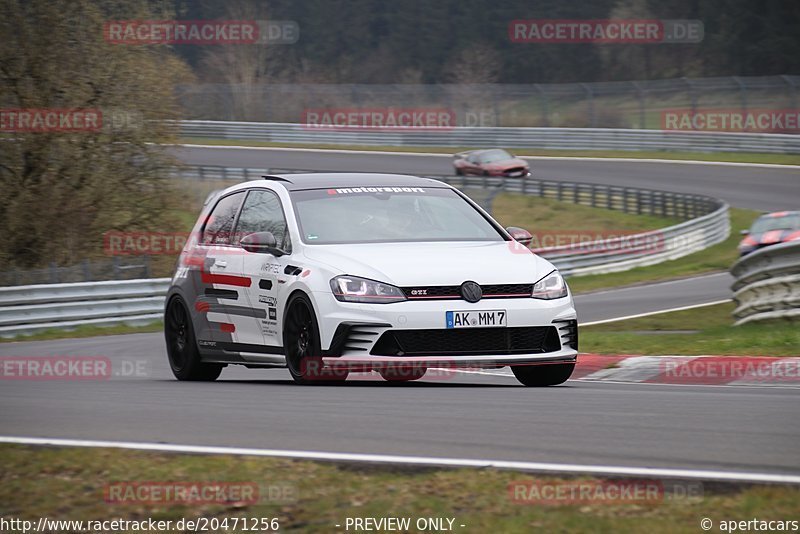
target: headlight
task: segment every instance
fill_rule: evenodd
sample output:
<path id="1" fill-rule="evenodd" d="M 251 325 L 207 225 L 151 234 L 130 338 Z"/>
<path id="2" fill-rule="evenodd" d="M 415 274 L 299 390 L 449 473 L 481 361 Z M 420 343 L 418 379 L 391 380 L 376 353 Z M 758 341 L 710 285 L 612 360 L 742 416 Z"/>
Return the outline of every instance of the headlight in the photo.
<path id="1" fill-rule="evenodd" d="M 342 275 L 334 278 L 329 282 L 334 296 L 338 300 L 344 302 L 371 303 L 381 304 L 405 301 L 406 297 L 400 289 L 394 286 L 371 280 L 352 276 Z"/>
<path id="2" fill-rule="evenodd" d="M 566 297 L 568 294 L 567 284 L 556 269 L 534 284 L 533 289 L 532 298 L 548 300 Z"/>

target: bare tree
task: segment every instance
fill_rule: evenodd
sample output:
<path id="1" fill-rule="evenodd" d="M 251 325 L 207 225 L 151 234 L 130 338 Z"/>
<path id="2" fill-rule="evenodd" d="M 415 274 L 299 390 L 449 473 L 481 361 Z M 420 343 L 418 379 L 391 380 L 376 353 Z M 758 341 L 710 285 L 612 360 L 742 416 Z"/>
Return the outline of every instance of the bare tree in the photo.
<path id="1" fill-rule="evenodd" d="M 0 106 L 6 109 L 43 109 L 98 110 L 101 114 L 99 130 L 18 132 L 5 133 L 0 154 L 0 186 L 5 200 L 0 204 L 0 258 L 6 266 L 36 266 L 49 263 L 66 264 L 102 254 L 103 232 L 116 229 L 146 229 L 165 223 L 168 194 L 163 169 L 170 161 L 159 144 L 173 139 L 173 130 L 168 121 L 179 116 L 173 93 L 174 83 L 189 76 L 187 68 L 164 47 L 127 46 L 104 41 L 103 23 L 110 18 L 103 10 L 113 3 L 93 3 L 88 0 L 5 0 L 0 25 Z M 129 2 L 126 17 L 155 18 L 144 3 Z"/>

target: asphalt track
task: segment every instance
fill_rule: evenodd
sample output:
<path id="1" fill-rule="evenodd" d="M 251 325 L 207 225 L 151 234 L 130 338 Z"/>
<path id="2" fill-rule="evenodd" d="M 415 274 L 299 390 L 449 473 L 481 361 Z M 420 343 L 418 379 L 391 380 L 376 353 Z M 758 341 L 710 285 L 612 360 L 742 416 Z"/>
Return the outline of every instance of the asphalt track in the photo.
<path id="1" fill-rule="evenodd" d="M 703 194 L 726 200 L 733 206 L 768 211 L 797 209 L 800 201 L 800 168 L 793 166 L 760 166 L 756 167 L 732 164 L 690 164 L 678 162 L 655 162 L 545 158 L 536 158 L 530 160 L 533 177 L 540 179 L 570 181 L 656 189 L 677 192 Z M 214 147 L 180 147 L 172 150 L 178 159 L 191 164 L 259 168 L 270 168 L 365 172 L 394 172 L 406 174 L 434 174 L 447 175 L 453 172 L 450 155 L 423 155 L 356 153 L 341 151 L 312 151 L 277 149 Z"/>
<path id="2" fill-rule="evenodd" d="M 800 389 L 639 385 L 570 381 L 563 387 L 538 389 L 519 386 L 513 378 L 481 375 L 438 375 L 419 383 L 393 385 L 376 378 L 350 381 L 342 387 L 301 387 L 293 385 L 286 370 L 226 369 L 217 383 L 185 383 L 174 381 L 167 367 L 163 339 L 158 333 L 98 338 L 2 344 L 0 356 L 61 355 L 108 356 L 119 370 L 123 361 L 140 364 L 141 376 L 100 381 L 5 381 L 0 388 L 0 426 L 4 435 L 90 439 L 360 453 L 369 453 L 604 465 L 693 468 L 746 472 L 799 474 L 800 417 L 797 411 Z"/>
<path id="3" fill-rule="evenodd" d="M 217 383 L 176 383 L 168 369 L 162 336 L 156 333 L 94 338 L 0 344 L 0 356 L 92 355 L 110 357 L 115 369 L 136 364 L 141 372 L 133 377 L 115 376 L 106 381 L 1 381 L 0 390 L 0 428 L 3 435 L 205 445 L 296 450 L 472 458 L 595 465 L 660 467 L 800 475 L 800 419 L 797 410 L 800 388 L 726 387 L 594 383 L 575 380 L 556 388 L 524 388 L 509 376 L 470 374 L 438 374 L 410 384 L 388 384 L 379 379 L 356 379 L 337 387 L 294 387 L 286 370 L 226 369 Z M 797 170 L 750 169 L 730 166 L 558 161 L 535 161 L 536 176 L 704 193 L 726 198 L 735 205 L 778 210 L 797 198 Z M 276 167 L 333 170 L 421 173 L 449 173 L 449 159 L 424 156 L 347 155 L 310 152 L 183 148 L 177 153 L 188 162 L 245 167 Z M 581 323 L 730 298 L 728 274 L 718 274 L 705 277 L 583 295 L 576 298 Z"/>

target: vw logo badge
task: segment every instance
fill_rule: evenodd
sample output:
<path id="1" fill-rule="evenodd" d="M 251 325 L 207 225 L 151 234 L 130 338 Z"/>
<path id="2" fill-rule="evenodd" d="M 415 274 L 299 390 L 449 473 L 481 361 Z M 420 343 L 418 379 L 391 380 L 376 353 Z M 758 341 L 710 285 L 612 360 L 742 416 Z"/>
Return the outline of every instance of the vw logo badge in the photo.
<path id="1" fill-rule="evenodd" d="M 460 290 L 463 299 L 469 302 L 474 303 L 479 301 L 482 297 L 482 291 L 480 285 L 473 281 L 466 281 L 461 285 Z"/>

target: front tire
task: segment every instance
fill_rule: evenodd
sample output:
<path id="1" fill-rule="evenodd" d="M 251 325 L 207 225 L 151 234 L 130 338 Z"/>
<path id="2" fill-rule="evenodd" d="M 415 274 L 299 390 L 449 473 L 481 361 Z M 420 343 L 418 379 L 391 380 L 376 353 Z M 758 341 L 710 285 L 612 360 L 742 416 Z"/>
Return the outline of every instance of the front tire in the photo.
<path id="1" fill-rule="evenodd" d="M 222 365 L 202 362 L 197 345 L 192 322 L 186 307 L 181 297 L 176 296 L 170 301 L 165 314 L 165 335 L 168 357 L 171 369 L 175 377 L 181 381 L 213 381 L 218 378 L 222 370 Z"/>
<path id="2" fill-rule="evenodd" d="M 542 387 L 559 385 L 567 381 L 573 373 L 575 366 L 574 362 L 569 364 L 524 365 L 511 367 L 513 373 L 519 382 L 526 386 L 533 387 Z"/>
<path id="3" fill-rule="evenodd" d="M 287 302 L 284 332 L 283 337 L 287 366 L 294 381 L 300 384 L 330 384 L 343 382 L 349 374 L 346 369 L 339 369 L 325 368 L 323 363 L 319 330 L 312 303 L 304 293 L 296 293 Z"/>

